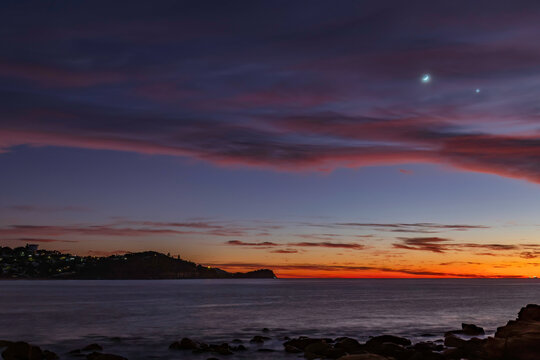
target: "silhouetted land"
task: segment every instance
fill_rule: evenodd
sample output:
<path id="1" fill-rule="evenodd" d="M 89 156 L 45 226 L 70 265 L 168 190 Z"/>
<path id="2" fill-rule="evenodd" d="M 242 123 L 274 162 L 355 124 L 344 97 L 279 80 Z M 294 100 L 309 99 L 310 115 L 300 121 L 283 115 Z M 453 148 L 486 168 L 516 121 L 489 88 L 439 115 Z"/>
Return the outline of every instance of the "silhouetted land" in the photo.
<path id="1" fill-rule="evenodd" d="M 16 248 L 0 247 L 0 278 L 51 279 L 176 279 L 253 278 L 276 278 L 272 270 L 264 269 L 243 273 L 231 273 L 218 268 L 202 266 L 192 262 L 151 251 L 104 257 L 85 256 L 85 257 L 62 253 L 57 251 L 39 250 L 29 247 L 20 247 Z"/>

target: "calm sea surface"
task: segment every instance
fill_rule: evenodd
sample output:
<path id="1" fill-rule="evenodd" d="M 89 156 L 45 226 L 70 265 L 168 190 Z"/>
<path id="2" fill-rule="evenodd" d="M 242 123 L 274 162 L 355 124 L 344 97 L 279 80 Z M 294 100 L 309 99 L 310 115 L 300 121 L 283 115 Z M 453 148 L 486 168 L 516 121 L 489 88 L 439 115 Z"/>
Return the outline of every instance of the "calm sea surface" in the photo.
<path id="1" fill-rule="evenodd" d="M 302 335 L 327 337 L 350 336 L 364 341 L 370 336 L 386 333 L 409 337 L 414 341 L 439 339 L 445 331 L 460 328 L 461 322 L 473 322 L 491 332 L 517 316 L 519 309 L 528 303 L 540 303 L 540 280 L 509 279 L 381 280 L 364 279 L 344 280 L 266 280 L 184 280 L 136 281 L 0 281 L 0 339 L 28 341 L 63 354 L 68 351 L 96 341 L 105 346 L 105 352 L 116 353 L 134 359 L 156 358 L 163 359 L 205 359 L 212 356 L 205 354 L 199 356 L 167 350 L 168 343 L 185 336 L 212 343 L 228 342 L 236 338 L 243 339 L 251 351 L 231 358 L 285 359 L 297 357 L 281 353 L 253 353 L 260 345 L 248 344 L 252 335 L 262 335 L 261 329 L 266 327 L 272 330 L 266 335 L 273 338 L 262 347 L 282 350 L 282 337 Z"/>

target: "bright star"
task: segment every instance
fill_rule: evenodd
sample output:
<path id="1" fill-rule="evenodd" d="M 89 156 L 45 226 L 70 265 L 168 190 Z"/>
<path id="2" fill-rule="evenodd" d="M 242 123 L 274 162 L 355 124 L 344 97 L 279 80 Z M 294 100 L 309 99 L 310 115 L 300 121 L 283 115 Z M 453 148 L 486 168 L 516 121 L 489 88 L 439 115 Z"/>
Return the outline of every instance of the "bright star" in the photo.
<path id="1" fill-rule="evenodd" d="M 421 80 L 423 83 L 427 83 L 430 82 L 431 78 L 431 75 L 429 74 L 424 74 L 421 79 Z"/>
<path id="2" fill-rule="evenodd" d="M 478 87 L 475 91 L 476 93 L 480 93 L 480 89 Z"/>

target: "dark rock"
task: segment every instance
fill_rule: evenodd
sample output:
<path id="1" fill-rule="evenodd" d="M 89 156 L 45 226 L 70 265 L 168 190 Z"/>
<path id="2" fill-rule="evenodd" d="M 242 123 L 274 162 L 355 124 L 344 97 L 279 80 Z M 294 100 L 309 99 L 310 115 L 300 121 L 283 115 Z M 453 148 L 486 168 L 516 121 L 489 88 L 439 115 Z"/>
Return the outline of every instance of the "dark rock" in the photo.
<path id="1" fill-rule="evenodd" d="M 307 353 L 311 353 L 317 355 L 324 355 L 332 348 L 326 342 L 323 341 L 319 342 L 315 342 L 308 345 L 303 350 Z"/>
<path id="2" fill-rule="evenodd" d="M 267 328 L 263 328 L 262 331 L 263 332 L 268 333 L 266 332 L 270 332 L 271 331 Z"/>
<path id="3" fill-rule="evenodd" d="M 286 348 L 288 344 L 289 345 L 293 347 L 297 348 L 303 351 L 309 344 L 322 342 L 323 340 L 324 339 L 311 338 L 303 336 L 302 336 L 298 338 L 294 338 L 290 340 L 289 340 L 283 344 Z"/>
<path id="4" fill-rule="evenodd" d="M 3 348 L 8 346 L 13 343 L 13 342 L 5 340 L 0 340 L 0 348 Z"/>
<path id="5" fill-rule="evenodd" d="M 477 336 L 486 334 L 483 328 L 475 325 L 474 324 L 470 324 L 462 323 L 462 329 L 460 330 L 455 330 L 445 333 L 445 336 L 453 334 L 458 335 Z"/>
<path id="6" fill-rule="evenodd" d="M 338 358 L 338 360 L 390 360 L 386 357 L 384 357 L 379 355 L 367 353 L 366 354 L 362 354 L 348 355 Z"/>
<path id="7" fill-rule="evenodd" d="M 233 339 L 232 342 L 235 343 L 242 343 L 244 342 L 240 339 Z"/>
<path id="8" fill-rule="evenodd" d="M 198 349 L 200 345 L 196 342 L 188 338 L 182 338 L 180 342 L 176 341 L 170 344 L 169 349 L 180 350 L 194 350 Z"/>
<path id="9" fill-rule="evenodd" d="M 427 341 L 429 342 L 421 342 L 416 344 L 412 347 L 416 352 L 420 353 L 424 353 L 428 354 L 432 352 L 439 352 L 444 350 L 444 346 L 433 342 Z"/>
<path id="10" fill-rule="evenodd" d="M 285 351 L 289 353 L 299 353 L 303 352 L 302 350 L 294 346 L 290 345 L 284 345 L 285 347 Z"/>
<path id="11" fill-rule="evenodd" d="M 269 337 L 256 335 L 249 341 L 252 343 L 263 343 L 267 340 L 271 340 L 270 339 Z"/>
<path id="12" fill-rule="evenodd" d="M 525 321 L 535 321 L 540 322 L 540 305 L 532 304 L 528 304 L 526 307 L 522 308 L 518 314 L 518 320 Z"/>
<path id="13" fill-rule="evenodd" d="M 326 357 L 332 359 L 337 359 L 343 356 L 347 355 L 348 352 L 343 349 L 339 348 L 331 348 L 325 355 Z"/>
<path id="14" fill-rule="evenodd" d="M 76 350 L 72 350 L 68 352 L 68 355 L 77 356 L 77 355 L 81 355 L 81 350 L 79 349 L 74 349 Z"/>
<path id="15" fill-rule="evenodd" d="M 95 343 L 88 345 L 80 350 L 84 351 L 102 351 L 103 349 L 99 344 Z"/>
<path id="16" fill-rule="evenodd" d="M 411 341 L 408 339 L 391 335 L 382 335 L 380 336 L 374 337 L 370 339 L 366 342 L 366 346 L 369 347 L 380 344 L 385 343 L 391 343 L 404 346 L 408 346 L 411 345 Z"/>
<path id="17" fill-rule="evenodd" d="M 232 355 L 233 353 L 229 347 L 230 346 L 226 343 L 222 343 L 224 344 L 216 345 L 212 345 L 210 346 L 211 350 L 212 351 L 217 353 L 221 355 Z"/>
<path id="18" fill-rule="evenodd" d="M 42 351 L 38 346 L 34 346 L 29 344 L 25 342 L 11 342 L 7 347 L 2 353 L 3 359 L 6 360 L 42 360 Z"/>
<path id="19" fill-rule="evenodd" d="M 467 341 L 456 336 L 450 333 L 445 337 L 444 345 L 448 347 L 457 347 L 455 348 L 463 347 L 464 345 Z"/>
<path id="20" fill-rule="evenodd" d="M 239 345 L 237 346 L 232 346 L 229 348 L 233 351 L 244 351 L 248 349 L 243 345 Z"/>
<path id="21" fill-rule="evenodd" d="M 59 359 L 59 357 L 56 353 L 46 350 L 44 350 L 42 354 L 42 359 L 45 360 L 55 360 Z"/>
<path id="22" fill-rule="evenodd" d="M 476 324 L 470 324 L 462 323 L 462 331 L 464 335 L 475 336 L 481 335 L 485 335 L 485 332 L 483 328 L 475 325 Z"/>
<path id="23" fill-rule="evenodd" d="M 260 352 L 275 352 L 275 350 L 266 348 L 261 348 L 256 351 Z"/>
<path id="24" fill-rule="evenodd" d="M 97 352 L 93 352 L 93 353 L 87 355 L 87 360 L 127 360 L 127 359 L 123 357 L 118 355 L 101 353 Z"/>
<path id="25" fill-rule="evenodd" d="M 356 352 L 362 349 L 363 347 L 358 341 L 352 338 L 346 337 L 340 337 L 342 338 L 337 338 L 335 341 L 334 347 L 338 349 L 342 349 L 348 353 L 351 354 Z"/>
<path id="26" fill-rule="evenodd" d="M 494 338 L 490 338 L 486 341 L 483 349 L 485 358 L 496 359 L 529 360 L 535 360 L 540 359 L 540 306 L 530 304 L 520 310 L 517 320 L 509 321 L 506 326 L 498 328 Z"/>

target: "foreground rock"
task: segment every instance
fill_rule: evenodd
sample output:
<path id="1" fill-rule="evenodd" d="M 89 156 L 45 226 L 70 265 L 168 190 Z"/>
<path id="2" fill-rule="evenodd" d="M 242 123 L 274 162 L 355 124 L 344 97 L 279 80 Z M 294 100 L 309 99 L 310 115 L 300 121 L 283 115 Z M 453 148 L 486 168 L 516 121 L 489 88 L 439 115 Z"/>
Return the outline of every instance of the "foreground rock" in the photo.
<path id="1" fill-rule="evenodd" d="M 531 304 L 521 309 L 516 320 L 509 321 L 506 326 L 498 327 L 495 337 L 487 340 L 485 346 L 485 359 L 492 359 L 535 360 L 540 359 L 540 306 Z"/>
<path id="2" fill-rule="evenodd" d="M 461 330 L 450 331 L 445 334 L 444 346 L 431 342 L 422 342 L 413 345 L 409 339 L 390 335 L 384 335 L 371 338 L 364 345 L 354 339 L 345 337 L 334 339 L 328 339 L 301 337 L 288 340 L 283 344 L 286 352 L 293 353 L 303 353 L 306 359 L 370 360 L 540 360 L 540 305 L 528 305 L 519 312 L 517 320 L 509 321 L 507 325 L 499 328 L 494 337 L 484 338 L 474 337 L 485 335 L 484 329 L 476 325 L 463 323 Z"/>
<path id="3" fill-rule="evenodd" d="M 0 341 L 0 347 L 7 347 L 2 353 L 2 358 L 5 360 L 55 360 L 59 358 L 56 354 L 50 351 L 46 350 L 42 351 L 40 347 L 29 344 L 25 342 L 18 342 Z"/>
<path id="4" fill-rule="evenodd" d="M 232 346 L 227 343 L 217 344 L 209 344 L 198 342 L 188 338 L 182 338 L 180 342 L 176 341 L 169 345 L 169 349 L 174 350 L 190 350 L 194 353 L 206 353 L 206 352 L 219 354 L 220 355 L 232 355 L 234 352 L 247 350 L 245 346 L 242 345 Z"/>

